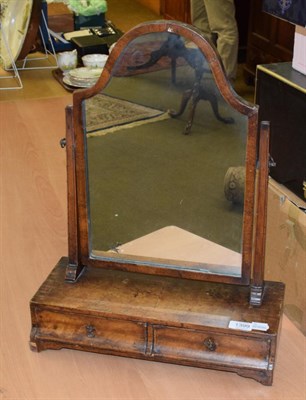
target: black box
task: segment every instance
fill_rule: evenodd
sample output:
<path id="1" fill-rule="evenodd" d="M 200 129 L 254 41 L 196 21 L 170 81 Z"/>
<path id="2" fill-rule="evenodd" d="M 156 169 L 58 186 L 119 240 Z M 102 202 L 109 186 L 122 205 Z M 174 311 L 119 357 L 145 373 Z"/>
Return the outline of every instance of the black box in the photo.
<path id="1" fill-rule="evenodd" d="M 263 120 L 270 121 L 271 130 L 270 145 L 270 153 L 277 166 L 270 168 L 270 176 L 278 182 L 284 185 L 305 201 L 303 184 L 306 180 L 306 136 L 305 132 L 306 122 L 306 76 L 296 71 L 292 67 L 292 63 L 288 62 L 286 63 L 280 63 L 261 65 L 257 65 L 256 82 L 256 102 L 259 106 L 259 121 Z"/>
<path id="2" fill-rule="evenodd" d="M 86 55 L 87 54 L 93 54 L 97 53 L 104 54 L 108 54 L 108 45 L 104 39 L 99 37 L 96 35 L 87 35 L 89 36 L 84 36 L 76 37 L 72 38 L 71 41 L 77 50 L 79 59 L 81 60 L 82 56 Z"/>
<path id="3" fill-rule="evenodd" d="M 93 54 L 97 53 L 104 54 L 109 54 L 109 47 L 114 43 L 121 37 L 123 33 L 112 25 L 109 25 L 115 33 L 100 37 L 96 34 L 86 36 L 82 36 L 71 38 L 71 42 L 77 50 L 79 59 L 80 61 L 83 55 L 89 54 Z"/>

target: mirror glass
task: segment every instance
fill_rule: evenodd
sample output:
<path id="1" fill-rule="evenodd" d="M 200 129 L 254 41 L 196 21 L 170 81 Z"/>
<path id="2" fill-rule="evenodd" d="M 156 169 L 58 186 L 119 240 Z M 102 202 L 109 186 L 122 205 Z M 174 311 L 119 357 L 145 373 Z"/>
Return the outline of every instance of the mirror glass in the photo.
<path id="1" fill-rule="evenodd" d="M 248 119 L 226 103 L 220 93 L 204 54 L 194 43 L 179 35 L 169 32 L 154 32 L 140 36 L 129 43 L 120 54 L 112 68 L 110 80 L 101 92 L 83 101 L 84 129 L 86 139 L 88 215 L 90 257 L 99 259 L 123 261 L 170 268 L 190 270 L 241 277 L 244 180 L 244 170 Z M 231 195 L 231 188 L 235 188 L 235 196 Z"/>

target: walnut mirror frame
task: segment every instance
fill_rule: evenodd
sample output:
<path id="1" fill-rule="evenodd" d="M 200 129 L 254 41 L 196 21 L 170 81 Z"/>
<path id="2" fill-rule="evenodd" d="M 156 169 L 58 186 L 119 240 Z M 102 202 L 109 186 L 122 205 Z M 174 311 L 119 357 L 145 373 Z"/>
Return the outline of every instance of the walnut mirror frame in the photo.
<path id="1" fill-rule="evenodd" d="M 66 348 L 234 372 L 268 385 L 272 383 L 284 296 L 284 285 L 279 282 L 263 282 L 268 171 L 269 122 L 262 122 L 258 136 L 258 109 L 238 97 L 225 77 L 221 63 L 213 47 L 192 27 L 172 21 L 158 21 L 140 25 L 124 35 L 114 48 L 96 85 L 73 93 L 73 105 L 66 108 L 67 125 L 66 142 L 68 184 L 68 257 L 62 257 L 30 302 L 32 326 L 30 340 L 31 349 L 37 351 Z M 238 142 L 237 134 L 243 130 L 244 143 L 245 176 L 244 207 L 239 206 L 238 221 L 242 221 L 242 253 L 239 276 L 226 270 L 232 266 L 226 255 L 235 253 L 230 246 L 224 248 L 218 237 L 207 235 L 202 229 L 216 204 L 230 211 L 231 217 L 237 206 L 225 206 L 224 192 L 219 189 L 223 186 L 224 166 L 218 168 L 224 158 L 230 158 L 232 147 L 227 147 L 226 157 L 217 149 L 222 139 Z M 93 137 L 89 132 L 91 107 L 98 99 L 102 112 L 111 104 L 117 125 L 101 129 L 101 119 Z M 205 162 L 207 158 L 219 172 L 211 183 L 214 202 L 206 215 L 202 203 L 209 179 Z M 130 109 L 131 102 L 133 111 L 143 109 L 145 118 L 135 123 L 135 115 L 123 126 L 118 123 L 118 106 L 124 104 Z M 205 91 L 214 81 L 220 113 L 206 91 L 202 94 L 199 84 L 203 74 Z M 180 114 L 178 107 L 185 102 L 185 94 L 192 97 L 190 113 Z M 228 266 L 207 262 L 209 253 L 215 253 Z M 110 246 L 116 238 L 123 239 L 123 245 L 114 250 Z M 106 217 L 111 216 L 116 229 L 109 231 Z M 146 99 L 135 107 L 135 98 L 139 98 L 137 88 Z M 165 251 L 161 257 L 152 256 L 152 248 Z M 227 232 L 226 220 L 222 213 L 221 229 Z M 133 222 L 136 211 L 134 201 L 142 213 Z M 157 101 L 160 113 L 151 113 Z M 148 42 L 153 46 L 143 58 Z M 127 220 L 125 210 L 131 211 L 132 219 Z M 176 161 L 182 153 L 186 154 L 181 163 Z M 158 67 L 154 64 L 160 57 L 163 63 Z M 126 52 L 135 48 L 132 59 Z M 100 235 L 100 214 L 104 228 Z M 129 83 L 126 99 L 122 94 Z M 162 204 L 156 204 L 156 191 Z M 189 246 L 186 258 L 182 249 Z M 154 82 L 154 91 L 146 90 Z M 199 253 L 205 257 L 198 259 L 193 257 Z M 199 112 L 192 118 L 195 106 Z M 168 252 L 169 236 L 172 241 Z M 134 190 L 127 194 L 130 185 Z M 111 241 L 105 244 L 114 231 Z M 133 187 L 134 174 L 137 185 Z M 109 96 L 116 94 L 115 101 Z"/>
<path id="2" fill-rule="evenodd" d="M 66 273 L 66 281 L 76 281 L 84 268 L 88 266 L 197 280 L 251 286 L 251 304 L 260 304 L 262 299 L 264 254 L 267 171 L 267 160 L 269 125 L 264 123 L 261 129 L 262 158 L 258 174 L 259 178 L 255 180 L 258 157 L 258 108 L 241 99 L 232 88 L 225 76 L 222 64 L 212 44 L 204 39 L 198 30 L 188 25 L 172 21 L 156 21 L 139 25 L 121 37 L 112 51 L 97 83 L 92 88 L 73 92 L 73 107 L 67 107 L 66 112 L 67 127 L 66 140 L 68 183 L 68 201 L 69 263 Z M 102 252 L 100 257 L 91 251 L 91 231 L 90 190 L 88 186 L 89 173 L 85 123 L 86 117 L 86 101 L 105 91 L 124 63 L 125 51 L 137 40 L 148 35 L 166 35 L 166 37 L 183 38 L 185 42 L 194 44 L 188 52 L 196 50 L 204 59 L 220 96 L 228 107 L 237 115 L 241 115 L 246 121 L 245 180 L 242 221 L 242 235 L 240 275 L 221 273 L 227 267 L 220 265 L 220 271 L 207 262 L 190 262 L 175 260 L 156 259 L 152 257 L 127 256 L 113 252 Z M 197 93 L 204 68 L 198 64 L 183 56 L 184 64 L 191 64 L 195 73 L 194 83 L 190 93 Z M 175 78 L 177 57 L 168 56 L 168 68 L 172 75 L 168 81 L 173 84 Z M 255 192 L 256 183 L 260 192 L 256 217 L 254 211 L 256 203 Z M 141 67 L 141 73 L 146 73 L 146 68 Z"/>

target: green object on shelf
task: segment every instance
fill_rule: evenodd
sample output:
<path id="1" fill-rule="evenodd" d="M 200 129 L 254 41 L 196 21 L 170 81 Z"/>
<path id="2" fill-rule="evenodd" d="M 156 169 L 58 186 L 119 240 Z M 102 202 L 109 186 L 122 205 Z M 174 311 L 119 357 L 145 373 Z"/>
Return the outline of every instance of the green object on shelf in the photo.
<path id="1" fill-rule="evenodd" d="M 85 16 L 85 17 L 98 15 L 107 11 L 107 4 L 106 0 L 68 0 L 68 5 L 69 9 L 79 16 Z"/>

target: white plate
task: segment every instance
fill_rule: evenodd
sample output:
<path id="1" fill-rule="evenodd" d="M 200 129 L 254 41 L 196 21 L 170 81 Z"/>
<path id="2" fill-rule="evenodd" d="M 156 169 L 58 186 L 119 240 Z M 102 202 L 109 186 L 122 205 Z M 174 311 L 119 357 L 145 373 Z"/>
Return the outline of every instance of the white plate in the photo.
<path id="1" fill-rule="evenodd" d="M 1 13 L 0 16 L 1 22 L 2 38 L 0 46 L 0 54 L 6 68 L 10 67 L 12 63 L 12 59 L 16 61 L 21 51 L 27 33 L 33 5 L 33 0 L 0 0 Z M 5 35 L 11 54 L 11 57 L 6 47 L 2 36 Z"/>
<path id="2" fill-rule="evenodd" d="M 81 67 L 79 68 L 74 69 L 70 71 L 69 71 L 68 75 L 73 78 L 75 79 L 84 80 L 88 79 L 90 80 L 99 78 L 101 74 L 103 69 L 101 68 L 93 68 Z"/>
<path id="3" fill-rule="evenodd" d="M 92 82 L 88 84 L 81 82 L 80 83 L 74 82 L 71 81 L 69 76 L 68 74 L 63 77 L 63 82 L 68 85 L 72 87 L 81 88 L 87 88 L 93 86 L 96 82 L 96 81 L 92 83 Z"/>

